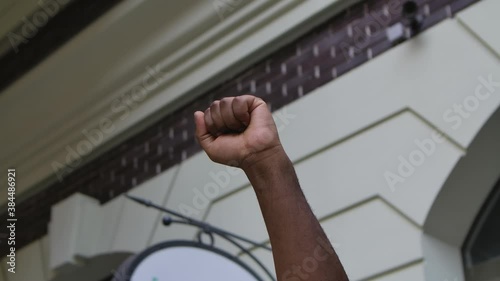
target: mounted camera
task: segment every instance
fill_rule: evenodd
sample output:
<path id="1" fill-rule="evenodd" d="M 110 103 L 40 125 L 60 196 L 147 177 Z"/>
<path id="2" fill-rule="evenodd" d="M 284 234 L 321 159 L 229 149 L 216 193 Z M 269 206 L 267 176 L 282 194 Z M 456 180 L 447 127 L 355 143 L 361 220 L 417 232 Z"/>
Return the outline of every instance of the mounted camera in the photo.
<path id="1" fill-rule="evenodd" d="M 405 27 L 409 28 L 411 35 L 412 36 L 419 32 L 422 25 L 423 20 L 423 16 L 419 13 L 419 8 L 416 2 L 414 1 L 408 1 L 403 4 L 402 9 L 402 21 L 405 26 Z"/>
<path id="2" fill-rule="evenodd" d="M 386 33 L 388 38 L 394 45 L 399 43 L 414 36 L 420 32 L 424 18 L 424 16 L 419 13 L 419 7 L 415 1 L 407 1 L 403 3 L 402 8 L 401 22 L 395 24 L 387 29 Z"/>

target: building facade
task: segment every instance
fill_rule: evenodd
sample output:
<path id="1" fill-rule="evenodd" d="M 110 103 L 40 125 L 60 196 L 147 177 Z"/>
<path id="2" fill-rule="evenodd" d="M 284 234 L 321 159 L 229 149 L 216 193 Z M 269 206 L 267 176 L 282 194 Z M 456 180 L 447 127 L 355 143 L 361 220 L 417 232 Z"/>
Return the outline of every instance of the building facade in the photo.
<path id="1" fill-rule="evenodd" d="M 471 1 L 416 1 L 424 21 L 418 35 L 397 44 L 388 39 L 387 30 L 401 21 L 401 1 L 351 1 L 347 0 L 254 2 L 236 1 L 188 1 L 181 3 L 151 1 L 120 3 L 3 91 L 0 95 L 1 126 L 10 133 L 2 141 L 2 168 L 15 167 L 18 173 L 17 202 L 19 224 L 16 274 L 8 273 L 8 258 L 3 259 L 0 280 L 105 280 L 124 259 L 164 240 L 194 240 L 197 229 L 186 226 L 162 226 L 162 213 L 130 202 L 123 194 L 129 193 L 260 242 L 268 242 L 267 232 L 252 188 L 242 171 L 212 163 L 194 141 L 192 113 L 220 97 L 249 93 L 263 97 L 271 107 L 285 149 L 293 161 L 304 193 L 339 255 L 351 280 L 463 281 L 468 280 L 499 281 L 499 272 L 476 270 L 464 260 L 464 245 L 485 203 L 500 183 L 500 38 L 498 34 L 500 2 L 493 0 Z M 255 263 L 230 244 L 216 239 L 216 246 L 240 257 L 262 275 Z M 248 248 L 273 271 L 271 252 Z M 6 206 L 7 198 L 1 195 L 2 204 Z"/>

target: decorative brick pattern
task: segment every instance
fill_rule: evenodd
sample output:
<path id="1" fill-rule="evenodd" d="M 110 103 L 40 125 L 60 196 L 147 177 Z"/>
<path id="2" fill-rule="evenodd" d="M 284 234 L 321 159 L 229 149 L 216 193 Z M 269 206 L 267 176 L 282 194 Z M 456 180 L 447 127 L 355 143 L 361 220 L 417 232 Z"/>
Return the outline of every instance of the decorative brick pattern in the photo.
<path id="1" fill-rule="evenodd" d="M 401 7 L 402 0 L 372 0 L 359 3 L 349 8 L 308 33 L 308 34 L 282 48 L 258 63 L 211 90 L 199 98 L 110 150 L 66 177 L 63 182 L 58 182 L 18 204 L 17 246 L 21 247 L 47 233 L 47 224 L 50 219 L 50 207 L 77 191 L 98 199 L 104 203 L 125 192 L 200 151 L 194 135 L 193 111 L 204 109 L 215 99 L 249 93 L 263 98 L 275 110 L 309 93 L 316 88 L 331 81 L 391 48 L 392 44 L 386 38 L 384 29 L 400 20 L 400 11 L 390 11 L 396 7 Z M 426 29 L 440 21 L 445 19 L 478 0 L 417 0 L 421 11 L 427 16 L 422 29 Z M 2 214 L 0 221 L 6 222 L 6 214 Z M 5 248 L 0 254 L 6 254 Z"/>

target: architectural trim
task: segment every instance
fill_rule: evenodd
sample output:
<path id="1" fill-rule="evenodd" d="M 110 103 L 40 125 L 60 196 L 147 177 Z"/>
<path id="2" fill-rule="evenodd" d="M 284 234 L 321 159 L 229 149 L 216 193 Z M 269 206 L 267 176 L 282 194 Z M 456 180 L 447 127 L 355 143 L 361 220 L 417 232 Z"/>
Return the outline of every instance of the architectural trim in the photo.
<path id="1" fill-rule="evenodd" d="M 188 102 L 196 97 L 277 48 L 301 35 L 298 31 L 305 31 L 344 8 L 348 1 L 338 0 L 306 2 L 296 0 L 280 2 L 253 2 L 243 6 L 220 22 L 215 11 L 203 1 L 196 1 L 193 7 L 181 7 L 191 12 L 185 18 L 199 19 L 199 24 L 204 25 L 204 30 L 197 26 L 191 31 L 194 35 L 189 42 L 181 45 L 174 41 L 161 41 L 163 35 L 160 31 L 150 41 L 134 46 L 135 55 L 120 64 L 129 66 L 116 75 L 112 66 L 112 76 L 95 89 L 90 89 L 89 96 L 95 97 L 90 101 L 77 106 L 70 116 L 65 116 L 38 133 L 30 134 L 28 139 L 19 136 L 22 141 L 12 144 L 0 153 L 0 159 L 9 161 L 8 165 L 15 166 L 21 169 L 33 171 L 25 180 L 19 192 L 25 191 L 48 177 L 55 178 L 50 164 L 55 161 L 63 162 L 68 153 L 64 148 L 68 146 L 73 147 L 83 138 L 82 129 L 90 131 L 98 129 L 102 120 L 109 120 L 116 126 L 116 130 L 104 136 L 104 140 L 98 145 L 103 150 L 117 143 Z M 10 106 L 18 90 L 36 80 L 51 67 L 63 72 L 66 70 L 57 66 L 65 56 L 75 63 L 83 63 L 85 55 L 75 53 L 76 44 L 87 44 L 103 38 L 112 42 L 111 26 L 116 25 L 126 26 L 133 16 L 137 16 L 142 11 L 141 7 L 153 1 L 144 1 L 139 5 L 121 4 L 97 21 L 36 68 L 5 91 L 0 98 L 5 106 Z M 130 96 L 131 90 L 139 86 L 152 68 L 159 73 L 168 73 L 168 78 L 161 81 L 139 101 L 138 105 L 125 120 L 121 120 L 123 111 L 113 112 L 112 105 L 124 95 Z M 172 51 L 176 44 L 183 47 Z M 141 66 L 148 62 L 145 72 Z M 99 54 L 107 57 L 106 51 Z M 58 77 L 57 73 L 53 73 L 53 77 Z M 112 139 L 107 145 L 102 145 Z"/>
<path id="2" fill-rule="evenodd" d="M 353 6 L 314 29 L 304 36 L 262 60 L 242 73 L 232 75 L 231 80 L 221 83 L 226 77 L 210 70 L 226 68 L 230 71 L 248 66 L 247 58 L 258 59 L 262 51 L 258 38 L 274 41 L 265 36 L 275 34 L 280 42 L 287 42 L 299 34 L 286 38 L 290 33 L 280 33 L 291 28 L 290 22 L 294 22 L 307 11 L 325 16 L 325 11 L 317 1 L 307 1 L 288 11 L 284 16 L 270 21 L 266 28 L 259 26 L 255 29 L 249 28 L 242 41 L 234 42 L 235 46 L 223 51 L 224 56 L 209 59 L 188 75 L 190 79 L 180 77 L 162 90 L 158 85 L 151 90 L 151 98 L 139 104 L 123 122 L 111 122 L 115 129 L 100 140 L 87 159 L 97 156 L 100 150 L 110 149 L 87 164 L 79 167 L 60 182 L 55 182 L 46 188 L 47 181 L 32 189 L 33 183 L 53 173 L 50 161 L 60 160 L 63 164 L 66 154 L 64 140 L 46 144 L 62 147 L 61 155 L 47 155 L 43 165 L 30 169 L 30 174 L 25 173 L 18 191 L 20 195 L 18 202 L 19 213 L 26 217 L 20 224 L 20 229 L 27 229 L 18 235 L 18 242 L 20 247 L 46 234 L 52 205 L 62 201 L 73 193 L 80 192 L 96 199 L 102 204 L 154 177 L 200 150 L 193 137 L 192 111 L 208 106 L 214 98 L 251 92 L 266 99 L 273 110 L 291 102 L 346 73 L 392 47 L 383 32 L 378 32 L 353 58 L 337 49 L 338 57 L 332 50 L 347 45 L 352 49 L 359 47 L 348 31 L 354 27 L 361 27 L 373 23 L 373 18 L 367 11 L 382 13 L 389 8 L 384 1 L 358 4 Z M 130 61 L 114 64 L 109 74 L 99 80 L 111 84 L 125 77 L 129 70 L 149 65 L 145 58 L 160 54 L 150 39 L 139 44 L 144 48 L 150 47 L 151 52 L 130 52 Z M 113 27 L 112 21 L 107 29 L 99 26 L 99 22 L 84 31 L 81 38 L 70 42 L 51 60 L 63 64 L 82 46 L 88 46 L 82 38 L 95 35 L 97 31 L 108 30 Z M 437 2 L 430 16 L 429 26 L 447 18 L 446 10 L 454 12 L 478 0 L 447 0 L 450 2 Z M 40 127 L 24 133 L 29 137 L 36 136 L 43 137 L 55 133 L 55 129 L 40 133 Z M 343 91 L 350 92 L 353 75 L 345 75 L 337 84 L 346 86 Z M 33 92 L 20 90 L 34 87 L 25 76 L 26 83 L 19 82 L 16 89 L 19 95 Z M 199 85 L 204 85 L 207 89 L 203 95 L 179 109 L 185 102 L 196 96 Z M 95 127 L 69 128 L 68 137 L 79 134 L 79 129 Z M 0 100 L 11 101 L 15 98 L 12 91 L 9 96 L 0 95 Z M 26 170 L 32 160 L 15 167 L 21 171 Z M 134 10 L 145 12 L 145 1 L 138 4 Z M 77 88 L 73 83 L 61 79 L 60 84 Z M 30 116 L 30 111 L 25 110 L 18 121 L 26 121 L 25 115 Z M 294 71 L 286 71 L 287 66 L 291 70 L 302 68 L 304 76 Z M 88 112 L 95 115 L 94 121 L 104 118 L 97 112 Z M 400 14 L 393 8 L 395 22 L 399 21 Z M 162 30 L 152 30 L 149 34 L 167 34 Z M 218 87 L 208 90 L 210 83 L 220 83 Z M 175 101 L 165 108 L 162 101 L 170 100 Z M 20 108 L 18 104 L 13 104 L 7 112 Z M 91 65 L 87 71 L 99 71 L 98 67 Z M 102 89 L 106 85 L 98 83 L 93 90 Z M 391 23 L 387 21 L 379 27 L 384 29 Z M 141 76 L 131 75 L 131 82 L 135 78 L 140 80 Z M 306 30 L 307 24 L 301 24 L 300 30 Z M 60 103 L 57 109 L 64 110 L 64 104 Z M 53 74 L 48 71 L 44 74 L 50 78 Z M 63 78 L 70 80 L 75 78 L 67 75 Z M 134 23 L 133 18 L 127 18 L 130 24 Z M 273 90 L 268 90 L 267 84 L 272 85 Z M 319 16 L 313 17 L 313 21 L 320 20 Z M 27 126 L 37 126 L 28 121 Z M 42 70 L 38 69 L 38 75 L 43 75 Z M 272 51 L 272 45 L 264 51 Z M 108 39 L 111 48 L 115 46 Z M 234 60 L 233 64 L 224 58 Z M 121 5 L 116 9 L 126 9 Z M 117 66 L 127 66 L 120 70 Z M 68 115 L 78 115 L 78 111 Z M 131 26 L 119 26 L 126 29 Z M 198 85 L 189 82 L 198 81 Z M 108 91 L 102 91 L 103 97 Z M 86 106 L 82 100 L 82 109 Z M 160 120 L 149 126 L 154 120 Z M 187 11 L 195 13 L 191 8 Z M 163 109 L 155 112 L 155 108 Z M 107 142 L 113 136 L 118 136 Z M 210 79 L 214 75 L 218 77 Z"/>
<path id="3" fill-rule="evenodd" d="M 461 281 L 465 280 L 463 269 L 461 248 L 478 213 L 493 188 L 500 177 L 500 132 L 498 128 L 500 124 L 500 109 L 499 107 L 482 128 L 468 148 L 466 154 L 457 164 L 442 187 L 427 216 L 424 226 L 423 248 L 425 259 L 429 262 L 425 265 L 427 280 L 452 280 Z"/>

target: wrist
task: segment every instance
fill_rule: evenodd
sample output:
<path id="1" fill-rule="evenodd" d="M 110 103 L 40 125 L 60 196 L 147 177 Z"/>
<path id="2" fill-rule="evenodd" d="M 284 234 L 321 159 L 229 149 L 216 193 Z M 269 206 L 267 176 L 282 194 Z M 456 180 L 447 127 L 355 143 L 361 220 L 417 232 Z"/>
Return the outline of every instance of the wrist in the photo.
<path id="1" fill-rule="evenodd" d="M 282 181 L 284 176 L 287 175 L 294 174 L 294 170 L 293 165 L 281 145 L 280 145 L 268 150 L 261 154 L 255 155 L 255 158 L 251 159 L 253 161 L 248 161 L 241 167 L 249 179 L 255 189 L 260 189 L 259 187 L 268 186 L 270 183 L 272 186 L 274 181 Z"/>
<path id="2" fill-rule="evenodd" d="M 240 166 L 245 173 L 250 174 L 261 171 L 264 171 L 276 164 L 280 161 L 283 161 L 287 156 L 281 144 L 278 144 L 259 152 L 250 154 L 242 161 Z"/>

